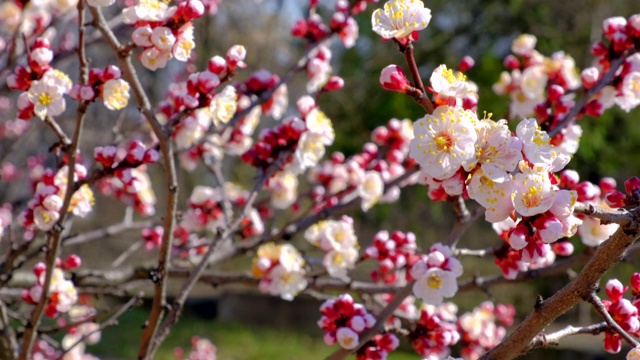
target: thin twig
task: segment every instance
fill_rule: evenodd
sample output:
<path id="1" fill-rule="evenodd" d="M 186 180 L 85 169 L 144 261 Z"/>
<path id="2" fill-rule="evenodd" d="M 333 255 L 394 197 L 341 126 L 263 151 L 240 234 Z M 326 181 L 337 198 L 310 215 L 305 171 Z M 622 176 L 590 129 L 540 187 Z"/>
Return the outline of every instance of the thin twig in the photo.
<path id="1" fill-rule="evenodd" d="M 608 312 L 601 300 L 594 292 L 590 292 L 585 299 L 585 300 L 590 303 L 601 316 L 605 321 L 608 324 L 609 328 L 619 334 L 632 348 L 640 345 L 637 340 L 636 340 L 623 329 L 620 326 L 611 316 Z"/>
<path id="2" fill-rule="evenodd" d="M 59 360 L 64 358 L 67 353 L 94 334 L 103 330 L 107 327 L 110 326 L 116 325 L 119 318 L 127 311 L 133 306 L 138 303 L 142 295 L 139 295 L 132 298 L 126 303 L 119 308 L 113 315 L 99 325 L 98 328 L 86 334 L 85 334 L 63 351 L 61 355 L 58 358 Z"/>
<path id="3" fill-rule="evenodd" d="M 602 208 L 591 204 L 587 204 L 577 203 L 574 209 L 574 213 L 579 214 L 588 215 L 599 219 L 602 223 L 606 224 L 610 223 L 614 223 L 622 225 L 627 225 L 633 221 L 633 217 L 628 211 L 624 209 L 620 209 L 614 210 Z"/>
<path id="4" fill-rule="evenodd" d="M 533 339 L 529 345 L 529 351 L 538 348 L 544 348 L 558 345 L 560 340 L 566 337 L 583 334 L 597 335 L 609 329 L 608 323 L 602 322 L 603 323 L 594 324 L 583 327 L 577 327 L 569 325 L 562 329 L 549 334 L 542 333 L 533 338 Z"/>
<path id="5" fill-rule="evenodd" d="M 548 132 L 549 136 L 553 137 L 558 134 L 567 126 L 571 123 L 582 110 L 588 101 L 594 96 L 603 88 L 611 83 L 620 67 L 628 57 L 637 52 L 633 50 L 626 53 L 626 54 L 611 62 L 611 68 L 602 78 L 581 97 L 571 109 L 558 123 L 552 130 Z"/>

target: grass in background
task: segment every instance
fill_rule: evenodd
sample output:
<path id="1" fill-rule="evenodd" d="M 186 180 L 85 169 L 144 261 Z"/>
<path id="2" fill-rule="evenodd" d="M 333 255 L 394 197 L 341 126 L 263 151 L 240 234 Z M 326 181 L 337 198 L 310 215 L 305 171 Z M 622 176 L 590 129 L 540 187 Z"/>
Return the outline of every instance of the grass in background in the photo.
<path id="1" fill-rule="evenodd" d="M 217 348 L 218 360 L 245 360 L 266 359 L 289 360 L 323 359 L 337 349 L 337 346 L 330 347 L 325 345 L 320 336 L 314 336 L 298 331 L 268 328 L 258 326 L 204 319 L 186 312 L 161 347 L 156 357 L 159 360 L 174 360 L 173 349 L 177 347 L 182 347 L 187 355 L 191 348 L 191 338 L 196 335 L 211 340 Z M 147 318 L 148 312 L 144 309 L 135 309 L 126 313 L 120 320 L 119 324 L 105 329 L 102 334 L 101 342 L 93 346 L 88 346 L 87 351 L 105 360 L 126 359 L 132 359 L 136 357 L 139 342 L 142 330 L 141 326 Z M 400 352 L 396 351 L 389 356 L 389 360 L 415 360 L 420 358 L 417 354 L 408 352 Z"/>

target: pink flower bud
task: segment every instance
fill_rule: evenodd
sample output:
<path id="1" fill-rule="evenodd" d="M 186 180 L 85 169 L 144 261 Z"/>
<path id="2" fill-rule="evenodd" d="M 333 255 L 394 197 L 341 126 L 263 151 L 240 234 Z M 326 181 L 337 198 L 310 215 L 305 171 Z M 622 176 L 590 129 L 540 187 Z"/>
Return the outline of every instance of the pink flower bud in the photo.
<path id="1" fill-rule="evenodd" d="M 606 56 L 608 53 L 608 47 L 602 42 L 598 41 L 593 44 L 591 48 L 591 53 L 595 56 Z"/>
<path id="2" fill-rule="evenodd" d="M 148 149 L 145 153 L 143 159 L 143 163 L 147 164 L 150 163 L 154 163 L 158 161 L 159 157 L 159 152 L 155 149 Z"/>
<path id="3" fill-rule="evenodd" d="M 619 208 L 625 206 L 627 198 L 627 195 L 626 195 L 619 191 L 615 190 L 614 190 L 612 191 L 611 191 L 605 195 L 605 201 L 610 207 L 615 208 Z"/>
<path id="4" fill-rule="evenodd" d="M 208 62 L 208 70 L 213 73 L 219 75 L 223 72 L 226 71 L 227 67 L 226 60 L 220 56 L 213 56 Z"/>
<path id="5" fill-rule="evenodd" d="M 562 242 L 557 242 L 552 245 L 552 249 L 557 255 L 562 256 L 570 256 L 574 251 L 574 247 L 572 243 L 567 241 L 560 241 Z"/>
<path id="6" fill-rule="evenodd" d="M 640 35 L 640 14 L 635 14 L 631 16 L 630 16 L 627 21 L 627 32 L 631 35 L 639 39 Z"/>
<path id="7" fill-rule="evenodd" d="M 634 295 L 640 295 L 640 273 L 636 273 L 638 272 L 632 274 L 630 282 L 632 291 Z"/>
<path id="8" fill-rule="evenodd" d="M 103 79 L 102 79 L 105 83 L 107 80 L 114 79 L 119 79 L 121 76 L 121 71 L 117 66 L 113 65 L 108 65 L 105 69 L 103 73 Z"/>
<path id="9" fill-rule="evenodd" d="M 576 185 L 575 189 L 578 194 L 578 201 L 584 202 L 585 201 L 593 201 L 601 195 L 601 191 L 597 186 L 592 183 L 588 181 L 584 181 Z"/>
<path id="10" fill-rule="evenodd" d="M 50 43 L 48 39 L 46 38 L 37 38 L 34 42 L 32 49 L 43 48 L 49 49 L 50 47 Z"/>
<path id="11" fill-rule="evenodd" d="M 463 102 L 462 107 L 464 108 L 462 109 L 475 111 L 477 109 L 478 101 L 475 97 L 471 96 L 468 96 L 463 99 Z"/>
<path id="12" fill-rule="evenodd" d="M 541 241 L 548 244 L 554 242 L 563 237 L 563 226 L 559 219 L 554 216 L 545 220 L 538 229 L 538 234 Z"/>
<path id="13" fill-rule="evenodd" d="M 588 67 L 581 72 L 581 79 L 585 88 L 589 89 L 590 88 L 598 81 L 599 77 L 599 70 L 595 67 Z"/>
<path id="14" fill-rule="evenodd" d="M 616 189 L 617 183 L 615 179 L 611 177 L 603 177 L 599 182 L 599 186 L 601 190 L 602 194 L 606 194 Z"/>
<path id="15" fill-rule="evenodd" d="M 620 352 L 622 344 L 621 345 L 621 340 L 620 336 L 616 333 L 610 332 L 605 332 L 605 338 L 603 344 L 604 348 L 607 352 L 615 354 L 619 352 Z"/>
<path id="16" fill-rule="evenodd" d="M 475 63 L 474 59 L 471 57 L 467 55 L 462 58 L 458 66 L 458 70 L 462 72 L 465 72 L 474 67 Z"/>
<path id="17" fill-rule="evenodd" d="M 234 45 L 228 50 L 226 54 L 226 58 L 228 65 L 230 69 L 234 69 L 237 67 L 243 68 L 247 66 L 244 62 L 246 55 L 246 48 L 241 45 Z"/>
<path id="18" fill-rule="evenodd" d="M 520 62 L 517 58 L 517 57 L 511 54 L 504 59 L 503 64 L 507 69 L 511 70 L 518 69 L 520 66 Z"/>
<path id="19" fill-rule="evenodd" d="M 45 271 L 46 271 L 47 266 L 46 265 L 44 262 L 39 262 L 35 264 L 33 268 L 33 271 L 36 276 L 36 277 L 40 277 L 41 274 Z"/>
<path id="20" fill-rule="evenodd" d="M 324 91 L 333 91 L 342 89 L 344 86 L 344 81 L 341 77 L 337 76 L 331 76 L 328 81 L 326 85 L 323 88 Z"/>
<path id="21" fill-rule="evenodd" d="M 296 21 L 292 27 L 291 30 L 291 34 L 296 37 L 304 38 L 306 35 L 308 31 L 308 27 L 307 22 L 305 19 L 301 19 L 297 21 Z"/>
<path id="22" fill-rule="evenodd" d="M 389 65 L 383 69 L 379 80 L 381 85 L 384 89 L 404 93 L 411 87 L 411 85 L 405 74 L 404 70 L 400 67 L 396 65 Z"/>
<path id="23" fill-rule="evenodd" d="M 80 257 L 79 256 L 75 254 L 70 254 L 65 260 L 63 264 L 63 268 L 66 269 L 75 269 L 81 266 L 82 262 Z"/>
<path id="24" fill-rule="evenodd" d="M 137 165 L 141 163 L 145 153 L 146 148 L 141 142 L 136 140 L 131 143 L 128 149 L 126 159 L 129 163 Z"/>
<path id="25" fill-rule="evenodd" d="M 528 239 L 529 235 L 526 226 L 520 224 L 515 227 L 517 228 L 512 229 L 509 235 L 509 243 L 511 247 L 515 250 L 519 250 L 524 248 L 528 243 Z"/>
<path id="26" fill-rule="evenodd" d="M 640 178 L 634 176 L 625 181 L 624 184 L 627 194 L 632 195 L 634 194 L 634 191 L 636 191 L 640 190 Z"/>
<path id="27" fill-rule="evenodd" d="M 558 101 L 564 94 L 565 92 L 564 88 L 559 85 L 555 84 L 554 84 L 549 87 L 548 93 L 548 97 L 550 101 L 554 103 Z"/>
<path id="28" fill-rule="evenodd" d="M 613 302 L 617 302 L 621 300 L 624 293 L 627 291 L 628 287 L 624 287 L 622 283 L 617 279 L 610 279 L 606 284 L 605 288 L 607 295 L 611 300 Z"/>
<path id="29" fill-rule="evenodd" d="M 575 187 L 578 183 L 579 181 L 579 174 L 574 170 L 572 170 L 568 169 L 570 170 L 565 170 L 561 173 L 560 178 L 560 185 L 567 188 L 571 189 Z"/>

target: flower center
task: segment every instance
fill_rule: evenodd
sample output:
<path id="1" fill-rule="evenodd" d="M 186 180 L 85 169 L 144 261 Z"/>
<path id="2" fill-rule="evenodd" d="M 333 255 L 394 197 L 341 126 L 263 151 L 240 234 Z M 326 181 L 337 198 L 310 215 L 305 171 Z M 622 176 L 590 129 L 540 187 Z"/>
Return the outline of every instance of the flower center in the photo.
<path id="1" fill-rule="evenodd" d="M 527 192 L 523 194 L 523 202 L 526 207 L 529 208 L 533 207 L 538 206 L 541 200 L 541 197 L 536 187 L 531 186 Z"/>
<path id="2" fill-rule="evenodd" d="M 440 132 L 434 140 L 438 150 L 443 151 L 449 151 L 452 149 L 453 141 L 451 135 L 445 132 Z"/>
<path id="3" fill-rule="evenodd" d="M 39 103 L 45 106 L 46 106 L 53 102 L 52 96 L 50 94 L 46 93 L 43 93 L 39 95 L 38 99 Z"/>
<path id="4" fill-rule="evenodd" d="M 442 280 L 439 276 L 435 274 L 431 274 L 427 280 L 427 283 L 430 288 L 434 289 L 438 289 L 442 288 Z"/>

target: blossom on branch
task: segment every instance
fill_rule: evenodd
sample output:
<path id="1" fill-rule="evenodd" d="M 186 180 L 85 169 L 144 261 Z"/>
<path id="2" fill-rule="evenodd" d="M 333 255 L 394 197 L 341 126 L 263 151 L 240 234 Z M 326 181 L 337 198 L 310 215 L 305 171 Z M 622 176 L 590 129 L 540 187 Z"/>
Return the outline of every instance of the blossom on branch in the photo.
<path id="1" fill-rule="evenodd" d="M 252 272 L 254 276 L 261 279 L 259 286 L 260 290 L 274 295 L 278 295 L 282 298 L 291 301 L 301 291 L 306 287 L 307 281 L 305 278 L 304 260 L 296 249 L 291 244 L 277 245 L 270 242 L 259 247 L 253 262 Z"/>
<path id="2" fill-rule="evenodd" d="M 375 10 L 372 15 L 372 26 L 374 31 L 385 39 L 395 38 L 399 40 L 403 39 L 411 35 L 414 31 L 418 31 L 427 27 L 431 19 L 431 10 L 424 7 L 424 2 L 417 0 L 390 0 L 385 3 L 384 8 Z"/>
<path id="3" fill-rule="evenodd" d="M 411 141 L 410 148 L 410 154 L 420 165 L 423 172 L 436 179 L 445 179 L 454 175 L 461 166 L 467 166 L 474 161 L 477 136 L 475 125 L 478 121 L 475 113 L 471 111 L 444 105 L 437 107 L 432 115 L 428 115 L 414 122 L 414 137 Z"/>

